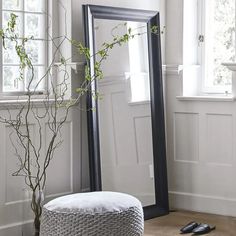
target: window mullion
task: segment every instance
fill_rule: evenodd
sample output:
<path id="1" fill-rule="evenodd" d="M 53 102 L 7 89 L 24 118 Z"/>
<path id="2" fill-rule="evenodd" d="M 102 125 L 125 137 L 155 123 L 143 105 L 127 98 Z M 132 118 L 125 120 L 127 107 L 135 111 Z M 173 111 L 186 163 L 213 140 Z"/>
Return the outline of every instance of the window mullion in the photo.
<path id="1" fill-rule="evenodd" d="M 29 14 L 44 15 L 45 13 L 40 12 L 28 11 L 25 10 L 24 12 Z M 5 9 L 1 9 L 6 12 L 10 12 L 14 11 L 16 13 L 20 13 L 24 11 L 22 10 L 17 10 L 13 9 L 15 10 Z"/>
<path id="2" fill-rule="evenodd" d="M 235 43 L 235 56 L 234 59 L 236 63 L 236 41 Z M 235 41 L 236 39 L 236 19 L 235 21 Z M 235 20 L 236 18 L 236 0 L 235 2 Z"/>
<path id="3" fill-rule="evenodd" d="M 45 14 L 45 22 L 47 26 L 44 37 L 45 41 L 45 63 L 44 68 L 45 66 L 45 72 L 46 74 L 46 70 L 49 65 L 49 42 L 47 36 L 48 34 L 49 36 L 49 27 L 48 29 L 49 23 L 49 15 L 48 17 L 49 9 L 49 3 L 50 5 L 49 1 L 44 0 L 44 2 L 45 10 L 47 14 Z M 44 81 L 44 85 L 45 91 L 48 91 L 48 76 Z"/>
<path id="4" fill-rule="evenodd" d="M 199 37 L 198 40 L 198 51 L 199 55 L 198 60 L 199 58 L 199 63 L 201 66 L 201 73 L 200 71 L 201 78 L 201 82 L 199 88 L 200 91 L 199 92 L 203 91 L 206 77 L 205 68 L 205 57 L 206 53 L 205 49 L 206 44 L 205 33 L 206 13 L 206 4 L 205 0 L 199 0 L 199 5 L 198 12 L 199 10 L 198 18 L 199 16 L 198 22 L 199 24 L 198 29 L 199 31 L 198 38 L 201 34 L 204 38 L 204 41 L 202 42 L 199 41 Z"/>
<path id="5" fill-rule="evenodd" d="M 25 36 L 25 16 L 26 18 L 25 13 L 25 0 L 23 0 L 22 6 L 23 18 L 22 16 L 23 20 L 22 27 L 23 39 Z M 24 78 L 22 82 L 21 83 L 21 91 L 25 91 L 26 89 L 25 85 L 26 81 L 25 82 L 26 78 L 26 73 L 24 68 Z"/>
<path id="6" fill-rule="evenodd" d="M 2 39 L 0 39 L 0 45 L 1 43 L 0 50 L 0 67 L 1 65 L 0 74 L 0 91 L 2 94 L 3 90 L 3 52 L 2 43 Z M 0 0 L 0 25 L 1 29 L 3 25 L 2 22 L 2 1 L 4 0 Z"/>

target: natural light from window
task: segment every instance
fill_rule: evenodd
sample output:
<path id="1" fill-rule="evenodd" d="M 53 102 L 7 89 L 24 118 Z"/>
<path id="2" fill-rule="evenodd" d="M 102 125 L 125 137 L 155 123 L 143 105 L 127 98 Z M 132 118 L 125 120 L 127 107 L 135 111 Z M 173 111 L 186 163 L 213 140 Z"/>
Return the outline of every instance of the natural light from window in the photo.
<path id="1" fill-rule="evenodd" d="M 131 93 L 131 101 L 134 102 L 148 101 L 150 98 L 149 67 L 148 50 L 147 31 L 147 27 L 146 23 L 132 22 L 127 22 L 127 28 L 132 30 L 135 34 L 139 33 L 140 35 L 135 37 L 129 41 L 128 46 L 129 50 L 129 54 L 130 72 L 127 74 L 126 72 L 126 77 L 130 79 Z"/>
<path id="2" fill-rule="evenodd" d="M 232 93 L 231 83 L 232 85 L 232 73 L 225 67 L 220 64 L 226 62 L 235 62 L 235 0 L 206 0 L 205 3 L 205 22 L 206 20 L 205 29 L 205 52 L 204 63 L 205 67 L 204 76 L 204 86 L 203 91 L 211 93 L 211 92 L 222 93 Z"/>
<path id="3" fill-rule="evenodd" d="M 45 72 L 46 64 L 46 32 L 47 28 L 46 15 L 46 0 L 3 0 L 2 3 L 2 27 L 5 28 L 10 17 L 10 14 L 13 13 L 18 16 L 17 19 L 17 33 L 20 38 L 25 37 L 29 37 L 33 36 L 33 40 L 28 41 L 26 44 L 26 50 L 31 59 L 34 66 L 35 72 L 34 81 L 32 84 L 31 89 L 35 89 L 34 88 L 39 78 L 41 78 Z M 17 56 L 14 48 L 15 46 L 10 40 L 6 40 L 6 44 L 7 50 L 1 49 L 3 50 L 2 57 L 2 92 L 22 92 L 26 91 L 27 84 L 31 76 L 31 72 L 26 70 L 24 72 L 24 80 L 19 80 L 19 60 Z M 43 91 L 45 88 L 45 84 L 41 83 L 37 90 Z"/>

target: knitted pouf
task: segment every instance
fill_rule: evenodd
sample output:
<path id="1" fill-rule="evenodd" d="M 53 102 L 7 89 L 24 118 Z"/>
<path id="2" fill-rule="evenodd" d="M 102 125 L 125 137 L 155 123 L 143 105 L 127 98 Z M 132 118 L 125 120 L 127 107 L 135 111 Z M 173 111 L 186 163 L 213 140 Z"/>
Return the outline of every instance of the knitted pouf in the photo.
<path id="1" fill-rule="evenodd" d="M 103 192 L 79 193 L 57 198 L 51 201 L 44 206 L 41 221 L 40 236 L 109 236 L 138 236 L 143 235 L 144 225 L 142 205 L 139 200 L 127 194 L 101 191 Z"/>

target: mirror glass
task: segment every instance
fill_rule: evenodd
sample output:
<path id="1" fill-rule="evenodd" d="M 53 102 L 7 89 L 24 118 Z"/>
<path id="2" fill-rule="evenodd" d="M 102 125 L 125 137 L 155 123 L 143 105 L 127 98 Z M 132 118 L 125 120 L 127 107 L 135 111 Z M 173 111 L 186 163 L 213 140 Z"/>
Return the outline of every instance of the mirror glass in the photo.
<path id="1" fill-rule="evenodd" d="M 114 37 L 122 36 L 131 30 L 135 37 L 125 44 L 121 46 L 117 45 L 109 52 L 109 56 L 102 67 L 104 78 L 98 82 L 98 91 L 101 97 L 98 102 L 99 130 L 100 148 L 101 168 L 102 190 L 107 191 L 116 191 L 130 194 L 138 198 L 144 206 L 156 204 L 153 163 L 153 152 L 150 93 L 149 63 L 148 56 L 147 24 L 142 22 L 112 20 L 106 19 L 94 19 L 94 42 L 96 51 L 101 47 L 103 42 L 111 42 Z"/>

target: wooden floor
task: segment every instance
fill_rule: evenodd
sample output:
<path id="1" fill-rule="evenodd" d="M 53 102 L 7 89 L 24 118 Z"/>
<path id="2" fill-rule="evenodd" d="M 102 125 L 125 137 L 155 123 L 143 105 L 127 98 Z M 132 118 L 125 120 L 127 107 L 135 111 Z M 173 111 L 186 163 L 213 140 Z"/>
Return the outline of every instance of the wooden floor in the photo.
<path id="1" fill-rule="evenodd" d="M 192 221 L 195 221 L 201 223 L 205 223 L 216 226 L 216 230 L 213 231 L 206 235 L 213 236 L 236 236 L 236 218 L 230 217 L 218 216 L 214 215 L 191 212 L 177 211 L 179 212 L 173 212 L 166 216 L 160 217 L 145 221 L 145 231 L 144 236 L 174 236 L 179 235 L 179 229 L 183 226 Z M 191 235 L 190 233 L 185 235 Z"/>

